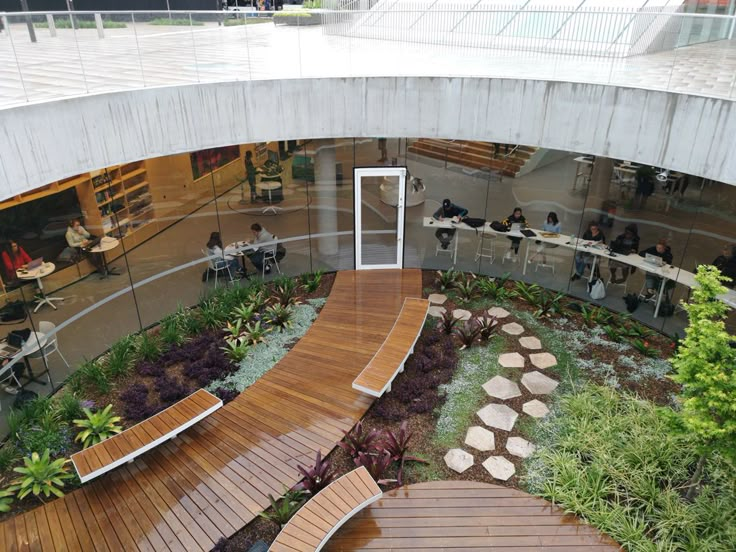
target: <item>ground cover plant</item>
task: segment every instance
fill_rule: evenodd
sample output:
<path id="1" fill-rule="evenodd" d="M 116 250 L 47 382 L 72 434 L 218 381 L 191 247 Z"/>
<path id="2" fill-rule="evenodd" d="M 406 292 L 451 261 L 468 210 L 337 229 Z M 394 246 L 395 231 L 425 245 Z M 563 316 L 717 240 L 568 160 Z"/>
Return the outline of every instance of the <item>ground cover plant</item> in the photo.
<path id="1" fill-rule="evenodd" d="M 258 279 L 245 286 L 222 287 L 206 295 L 198 308 L 180 308 L 148 331 L 123 337 L 99 358 L 86 361 L 70 376 L 62 390 L 54 396 L 36 399 L 11 412 L 8 417 L 10 435 L 0 447 L 0 511 L 5 516 L 14 515 L 79 486 L 79 479 L 66 465 L 71 454 L 99 442 L 153 415 L 204 386 L 227 403 L 272 367 L 309 328 L 330 289 L 334 276 L 319 273 L 302 277 L 309 285 L 303 286 L 287 278 L 279 278 L 267 285 Z M 237 358 L 228 353 L 228 338 L 243 344 L 243 355 Z M 18 478 L 17 468 L 25 470 L 23 480 Z"/>

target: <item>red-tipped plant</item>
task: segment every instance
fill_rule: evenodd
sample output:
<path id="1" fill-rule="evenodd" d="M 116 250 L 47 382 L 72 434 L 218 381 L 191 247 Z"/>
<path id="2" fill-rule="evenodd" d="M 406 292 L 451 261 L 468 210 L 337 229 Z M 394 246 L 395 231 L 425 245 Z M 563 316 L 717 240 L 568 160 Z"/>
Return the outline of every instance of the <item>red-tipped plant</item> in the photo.
<path id="1" fill-rule="evenodd" d="M 452 334 L 454 328 L 458 322 L 458 319 L 454 317 L 453 312 L 447 311 L 443 313 L 439 323 L 439 327 L 444 334 L 448 335 Z"/>
<path id="2" fill-rule="evenodd" d="M 375 429 L 368 432 L 364 431 L 362 421 L 359 421 L 351 430 L 345 433 L 344 440 L 337 444 L 354 459 L 358 457 L 360 452 L 368 454 L 376 451 L 381 432 Z"/>
<path id="3" fill-rule="evenodd" d="M 394 434 L 391 430 L 386 432 L 385 450 L 391 455 L 391 460 L 399 462 L 399 470 L 397 476 L 397 482 L 399 486 L 403 485 L 403 469 L 405 461 L 413 461 L 423 463 L 428 463 L 427 461 L 408 454 L 408 446 L 413 433 L 407 430 L 408 421 L 404 421 L 400 426 L 398 433 Z"/>
<path id="4" fill-rule="evenodd" d="M 322 459 L 321 451 L 318 451 L 316 456 L 314 465 L 310 468 L 306 468 L 298 464 L 297 469 L 304 477 L 303 481 L 294 487 L 294 490 L 303 490 L 308 492 L 313 496 L 332 482 L 335 476 L 335 472 L 331 468 L 331 464 L 329 461 Z"/>
<path id="5" fill-rule="evenodd" d="M 362 452 L 358 453 L 358 457 L 354 459 L 356 466 L 364 466 L 373 479 L 380 485 L 385 485 L 397 481 L 393 479 L 384 479 L 383 476 L 393 461 L 390 451 L 383 450 L 375 454 L 367 454 Z"/>

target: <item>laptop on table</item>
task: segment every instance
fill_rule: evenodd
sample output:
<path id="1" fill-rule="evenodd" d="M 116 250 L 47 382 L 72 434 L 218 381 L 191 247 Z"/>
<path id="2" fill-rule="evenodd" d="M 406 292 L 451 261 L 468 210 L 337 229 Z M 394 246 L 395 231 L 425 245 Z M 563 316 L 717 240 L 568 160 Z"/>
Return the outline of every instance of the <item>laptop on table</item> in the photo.
<path id="1" fill-rule="evenodd" d="M 661 267 L 665 264 L 662 258 L 658 256 L 647 253 L 646 255 L 645 253 L 645 262 L 657 267 Z"/>
<path id="2" fill-rule="evenodd" d="M 26 269 L 30 271 L 40 267 L 43 263 L 43 259 L 44 258 L 41 257 L 34 259 L 28 263 Z"/>

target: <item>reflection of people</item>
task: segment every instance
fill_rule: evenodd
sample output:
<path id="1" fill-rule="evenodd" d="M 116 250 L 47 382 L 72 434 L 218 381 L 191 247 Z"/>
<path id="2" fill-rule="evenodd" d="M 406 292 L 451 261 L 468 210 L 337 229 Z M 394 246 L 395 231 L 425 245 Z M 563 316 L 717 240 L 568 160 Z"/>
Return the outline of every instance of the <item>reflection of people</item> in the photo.
<path id="1" fill-rule="evenodd" d="M 2 253 L 2 258 L 6 281 L 11 282 L 17 279 L 16 271 L 21 268 L 24 268 L 31 260 L 30 256 L 25 251 L 15 240 L 10 240 L 6 246 Z"/>
<path id="2" fill-rule="evenodd" d="M 616 239 L 611 242 L 611 251 L 616 254 L 626 255 L 638 253 L 640 238 L 638 235 L 638 229 L 637 225 L 633 223 L 626 226 L 624 233 L 619 235 Z M 625 263 L 611 260 L 609 265 L 612 283 L 621 283 L 625 282 L 629 274 L 630 266 Z M 619 268 L 623 274 L 620 279 L 616 277 L 616 273 Z"/>
<path id="3" fill-rule="evenodd" d="M 635 178 L 637 185 L 635 195 L 635 208 L 645 209 L 648 197 L 652 195 L 655 188 L 655 182 L 654 178 L 655 172 L 651 167 L 642 166 L 637 169 Z"/>
<path id="4" fill-rule="evenodd" d="M 78 254 L 87 253 L 86 247 L 90 244 L 92 236 L 81 224 L 80 219 L 72 219 L 69 223 L 65 236 L 68 246 L 76 250 Z M 93 254 L 88 257 L 98 272 L 104 273 L 104 267 L 100 255 Z"/>
<path id="5" fill-rule="evenodd" d="M 731 282 L 726 282 L 725 284 L 733 288 L 736 283 L 736 245 L 725 245 L 722 251 L 722 255 L 718 256 L 712 263 L 715 267 L 719 269 L 723 275 L 731 278 Z"/>
<path id="6" fill-rule="evenodd" d="M 575 257 L 575 272 L 571 278 L 572 282 L 582 277 L 585 271 L 586 265 L 590 264 L 592 257 L 590 253 L 578 252 Z M 606 244 L 606 240 L 604 234 L 601 232 L 597 222 L 593 221 L 589 223 L 589 228 L 583 235 L 581 240 L 586 241 Z"/>
<path id="7" fill-rule="evenodd" d="M 240 276 L 242 272 L 237 259 L 232 254 L 232 250 L 224 250 L 221 238 L 219 232 L 212 232 L 207 243 L 207 248 L 209 255 L 214 255 L 218 257 L 214 262 L 215 269 L 219 269 L 225 266 L 228 266 L 232 277 Z"/>
<path id="8" fill-rule="evenodd" d="M 652 255 L 661 258 L 665 264 L 672 264 L 673 260 L 671 249 L 667 244 L 665 239 L 661 239 L 654 245 L 638 253 L 642 257 L 646 257 L 646 255 Z M 657 293 L 657 289 L 662 281 L 662 278 L 651 273 L 647 273 L 646 278 L 646 287 L 645 298 L 649 298 Z"/>
<path id="9" fill-rule="evenodd" d="M 524 227 L 528 226 L 525 218 L 522 213 L 522 209 L 520 207 L 516 207 L 511 215 L 501 222 L 509 228 L 514 224 L 520 224 Z M 504 256 L 505 259 L 510 259 L 516 262 L 516 256 L 518 256 L 519 246 L 523 238 L 508 236 L 508 239 L 512 241 L 509 249 Z"/>
<path id="10" fill-rule="evenodd" d="M 381 155 L 381 158 L 377 161 L 379 162 L 383 162 L 387 161 L 388 157 L 387 156 L 387 139 L 385 138 L 378 138 L 378 149 Z"/>
<path id="11" fill-rule="evenodd" d="M 468 214 L 468 210 L 458 205 L 453 204 L 449 198 L 445 198 L 440 207 L 433 215 L 433 219 L 442 221 L 446 219 L 452 219 L 454 223 L 459 221 Z M 456 230 L 452 228 L 440 228 L 434 234 L 440 242 L 442 249 L 448 249 Z"/>
<path id="12" fill-rule="evenodd" d="M 250 189 L 251 203 L 255 202 L 257 198 L 256 181 L 256 176 L 258 171 L 255 166 L 253 162 L 253 155 L 251 150 L 246 151 L 245 158 L 245 166 L 246 176 Z"/>
<path id="13" fill-rule="evenodd" d="M 275 253 L 276 247 L 276 243 L 269 243 L 271 244 L 258 247 L 249 254 L 249 258 L 257 270 L 262 273 L 269 273 L 271 269 L 270 263 L 266 264 L 264 271 L 264 256 L 266 252 L 270 253 Z M 254 238 L 250 243 L 252 245 L 262 244 L 274 241 L 274 236 L 258 223 L 253 223 L 251 228 Z"/>

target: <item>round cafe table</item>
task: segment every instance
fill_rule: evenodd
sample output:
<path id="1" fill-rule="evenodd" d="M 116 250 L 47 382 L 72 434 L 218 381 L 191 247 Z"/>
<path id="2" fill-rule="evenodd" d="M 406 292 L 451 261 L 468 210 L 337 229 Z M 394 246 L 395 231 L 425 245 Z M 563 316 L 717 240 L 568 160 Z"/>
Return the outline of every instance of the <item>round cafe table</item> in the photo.
<path id="1" fill-rule="evenodd" d="M 115 248 L 120 244 L 120 240 L 114 237 L 104 236 L 97 245 L 87 250 L 91 253 L 100 255 L 102 260 L 104 273 L 100 277 L 104 278 L 110 275 L 119 275 L 119 273 L 115 271 L 115 267 L 109 267 L 105 254 L 105 252 L 109 251 Z"/>
<path id="2" fill-rule="evenodd" d="M 44 262 L 39 267 L 30 270 L 24 269 L 19 269 L 15 272 L 18 278 L 24 280 L 36 280 L 40 295 L 35 298 L 37 304 L 33 312 L 36 313 L 40 308 L 44 304 L 51 306 L 54 310 L 58 310 L 53 301 L 64 301 L 63 297 L 47 297 L 43 288 L 42 279 L 55 271 L 55 264 L 50 262 Z"/>

